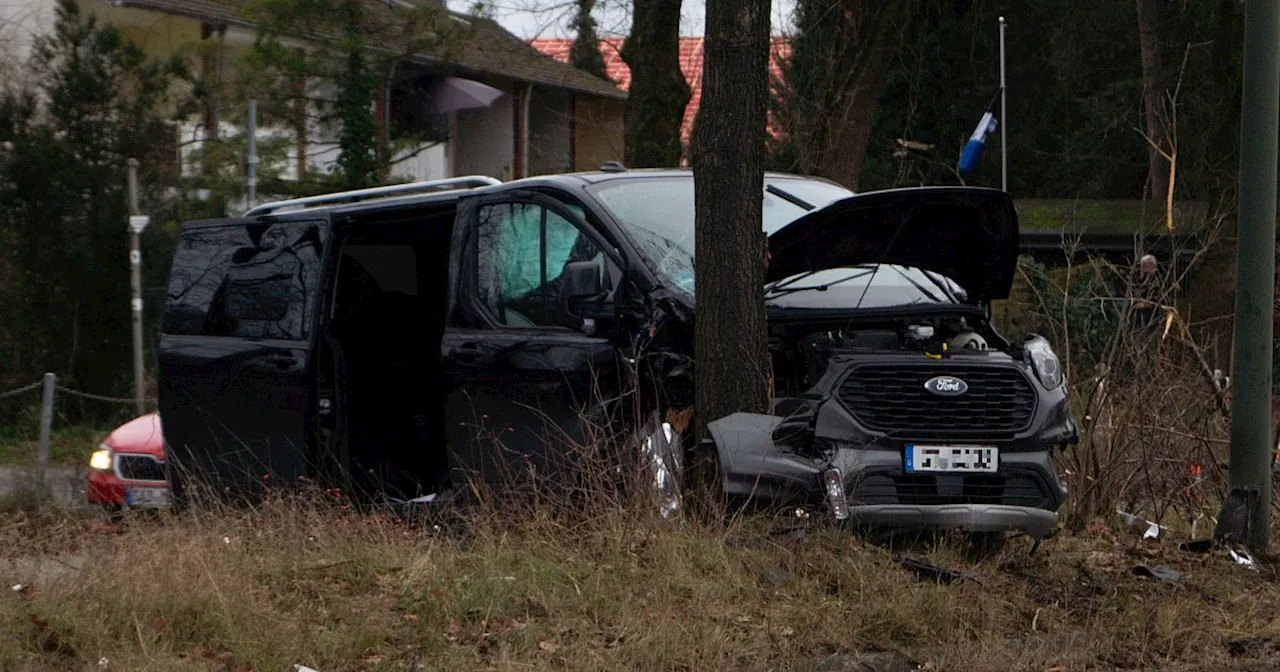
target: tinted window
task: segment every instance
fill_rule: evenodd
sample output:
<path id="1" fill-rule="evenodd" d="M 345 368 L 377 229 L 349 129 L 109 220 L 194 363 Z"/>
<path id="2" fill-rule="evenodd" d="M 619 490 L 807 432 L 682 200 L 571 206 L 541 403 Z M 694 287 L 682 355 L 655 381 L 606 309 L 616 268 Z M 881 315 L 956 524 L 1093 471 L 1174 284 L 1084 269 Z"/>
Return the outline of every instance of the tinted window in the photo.
<path id="1" fill-rule="evenodd" d="M 185 230 L 176 251 L 167 292 L 164 331 L 171 334 L 225 336 L 297 340 L 306 338 L 310 331 L 319 275 L 322 229 L 317 222 L 286 222 L 246 226 L 202 227 Z"/>
<path id="2" fill-rule="evenodd" d="M 573 262 L 594 261 L 599 264 L 603 286 L 608 285 L 607 258 L 596 245 L 573 224 L 557 213 L 537 205 L 522 203 L 506 203 L 481 207 L 477 231 L 475 287 L 480 305 L 500 324 L 515 327 L 556 327 L 579 328 L 582 319 L 568 315 L 560 301 L 559 282 L 566 264 Z"/>

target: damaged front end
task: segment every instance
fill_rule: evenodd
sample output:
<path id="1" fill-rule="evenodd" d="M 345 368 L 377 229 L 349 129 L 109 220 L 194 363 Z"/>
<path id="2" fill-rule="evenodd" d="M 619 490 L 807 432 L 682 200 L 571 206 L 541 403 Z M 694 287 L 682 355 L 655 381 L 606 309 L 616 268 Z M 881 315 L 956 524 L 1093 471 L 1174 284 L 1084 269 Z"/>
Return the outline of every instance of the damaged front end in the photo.
<path id="1" fill-rule="evenodd" d="M 772 259 L 766 293 L 776 396 L 771 414 L 735 414 L 709 423 L 710 438 L 720 462 L 727 496 L 762 503 L 825 507 L 834 519 L 872 528 L 940 528 L 982 533 L 1022 532 L 1038 539 L 1052 535 L 1067 492 L 1054 467 L 1054 453 L 1077 441 L 1078 431 L 1070 412 L 1062 368 L 1048 341 L 1034 334 L 1018 344 L 1006 341 L 989 323 L 990 301 L 1008 297 L 1017 260 L 1017 220 L 1007 193 L 984 189 L 926 188 L 857 195 L 811 213 L 770 236 Z"/>
<path id="2" fill-rule="evenodd" d="M 727 495 L 753 501 L 826 508 L 836 520 L 847 520 L 868 527 L 961 529 L 972 532 L 1020 531 L 1040 539 L 1051 535 L 1056 526 L 1056 513 L 1068 495 L 1053 465 L 1053 453 L 1076 440 L 1077 428 L 1068 411 L 1064 386 L 1046 387 L 1031 353 L 1043 348 L 1040 338 L 1024 343 L 1021 358 L 1002 351 L 972 351 L 933 358 L 924 354 L 854 349 L 833 353 L 826 373 L 806 394 L 776 400 L 773 415 L 739 413 L 713 422 L 708 427 L 724 471 Z M 965 395 L 939 396 L 928 390 L 929 383 L 941 378 L 966 385 Z"/>

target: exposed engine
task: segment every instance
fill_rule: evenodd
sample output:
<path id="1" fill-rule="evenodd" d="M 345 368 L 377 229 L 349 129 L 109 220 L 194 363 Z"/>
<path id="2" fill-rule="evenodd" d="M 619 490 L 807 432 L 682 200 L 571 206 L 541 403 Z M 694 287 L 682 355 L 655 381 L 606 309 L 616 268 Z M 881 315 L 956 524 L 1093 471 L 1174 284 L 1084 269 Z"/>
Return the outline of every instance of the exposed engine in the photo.
<path id="1" fill-rule="evenodd" d="M 801 392 L 814 384 L 824 373 L 832 356 L 844 352 L 892 351 L 955 356 L 988 354 L 1006 345 L 1001 342 L 993 346 L 983 334 L 970 324 L 970 318 L 959 316 L 931 319 L 917 319 L 869 324 L 841 324 L 830 329 L 814 330 L 815 324 L 778 326 L 771 333 L 770 346 L 774 366 L 776 394 Z"/>

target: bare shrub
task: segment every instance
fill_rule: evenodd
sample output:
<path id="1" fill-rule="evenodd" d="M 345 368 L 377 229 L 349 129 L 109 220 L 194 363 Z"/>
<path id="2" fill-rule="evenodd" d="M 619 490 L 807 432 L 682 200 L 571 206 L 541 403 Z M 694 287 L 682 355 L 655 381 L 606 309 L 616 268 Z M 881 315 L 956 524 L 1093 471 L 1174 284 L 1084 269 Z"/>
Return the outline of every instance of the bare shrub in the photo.
<path id="1" fill-rule="evenodd" d="M 1027 259 L 1020 264 L 1021 282 L 1027 291 L 1022 311 L 1013 320 L 1052 339 L 1063 359 L 1081 433 L 1081 442 L 1067 450 L 1060 463 L 1071 493 L 1066 516 L 1076 531 L 1092 520 L 1119 508 L 1165 524 L 1183 524 L 1196 531 L 1206 530 L 1202 521 L 1225 492 L 1229 410 L 1225 376 L 1209 362 L 1178 307 L 1179 288 L 1185 284 L 1189 271 L 1138 253 L 1139 261 L 1129 268 L 1097 257 L 1052 270 Z M 1067 249 L 1067 259 L 1075 258 L 1076 249 Z"/>

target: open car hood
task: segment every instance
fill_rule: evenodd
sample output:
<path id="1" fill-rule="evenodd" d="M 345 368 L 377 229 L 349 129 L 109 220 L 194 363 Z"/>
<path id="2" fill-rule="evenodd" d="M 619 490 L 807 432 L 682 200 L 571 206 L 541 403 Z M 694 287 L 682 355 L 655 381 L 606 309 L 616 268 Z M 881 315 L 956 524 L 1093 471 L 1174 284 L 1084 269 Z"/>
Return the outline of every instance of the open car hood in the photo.
<path id="1" fill-rule="evenodd" d="M 1010 195 L 997 189 L 966 187 L 918 187 L 864 193 L 833 202 L 794 221 L 769 236 L 770 261 L 765 281 L 772 282 L 800 273 L 868 263 L 884 263 L 913 266 L 945 275 L 961 285 L 971 299 L 983 302 L 1008 298 L 1015 274 L 1019 247 L 1017 218 Z"/>

